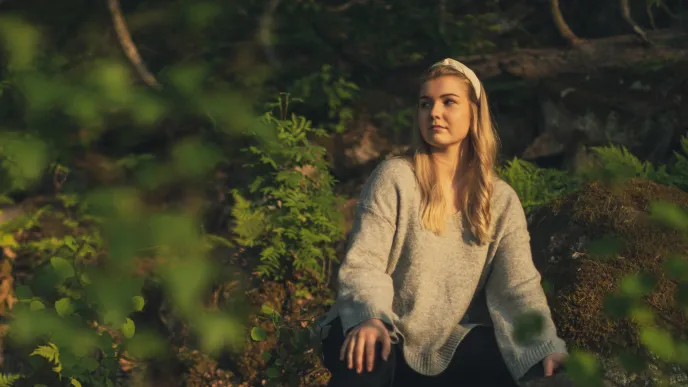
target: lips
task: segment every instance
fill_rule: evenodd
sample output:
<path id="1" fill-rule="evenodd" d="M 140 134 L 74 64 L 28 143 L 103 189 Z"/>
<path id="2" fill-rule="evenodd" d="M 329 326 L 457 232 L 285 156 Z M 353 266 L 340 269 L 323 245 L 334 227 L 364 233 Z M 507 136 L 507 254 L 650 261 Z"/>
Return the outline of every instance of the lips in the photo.
<path id="1" fill-rule="evenodd" d="M 437 125 L 432 125 L 431 128 L 433 130 L 447 129 L 445 127 Z"/>

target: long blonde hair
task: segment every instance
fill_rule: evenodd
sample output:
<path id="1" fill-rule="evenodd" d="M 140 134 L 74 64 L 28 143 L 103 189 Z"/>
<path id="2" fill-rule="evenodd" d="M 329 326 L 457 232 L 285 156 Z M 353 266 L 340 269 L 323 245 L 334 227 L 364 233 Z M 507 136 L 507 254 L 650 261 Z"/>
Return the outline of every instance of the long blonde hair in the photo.
<path id="1" fill-rule="evenodd" d="M 464 141 L 468 141 L 467 157 L 462 157 L 468 164 L 463 177 L 465 190 L 460 193 L 461 213 L 468 223 L 471 231 L 481 245 L 489 242 L 489 230 L 491 222 L 491 208 L 490 204 L 493 191 L 494 168 L 498 151 L 499 141 L 490 112 L 485 91 L 481 89 L 481 95 L 478 100 L 475 90 L 466 76 L 452 67 L 443 65 L 432 67 L 421 76 L 421 85 L 430 80 L 443 76 L 457 76 L 468 84 L 471 91 L 471 121 L 469 134 Z M 413 151 L 410 157 L 421 192 L 421 217 L 423 227 L 439 235 L 445 231 L 448 206 L 434 169 L 431 157 L 432 149 L 420 134 L 416 113 L 416 120 Z"/>

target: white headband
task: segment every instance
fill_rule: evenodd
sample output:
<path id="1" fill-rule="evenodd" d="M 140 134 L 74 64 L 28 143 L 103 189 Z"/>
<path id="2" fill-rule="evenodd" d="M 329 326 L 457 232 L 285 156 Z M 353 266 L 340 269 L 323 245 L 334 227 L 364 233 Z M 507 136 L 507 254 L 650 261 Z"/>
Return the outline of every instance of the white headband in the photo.
<path id="1" fill-rule="evenodd" d="M 462 63 L 456 60 L 449 58 L 443 60 L 434 64 L 431 68 L 442 65 L 450 67 L 462 73 L 468 78 L 472 85 L 476 93 L 477 100 L 480 100 L 482 90 L 480 82 L 475 74 L 472 70 Z"/>

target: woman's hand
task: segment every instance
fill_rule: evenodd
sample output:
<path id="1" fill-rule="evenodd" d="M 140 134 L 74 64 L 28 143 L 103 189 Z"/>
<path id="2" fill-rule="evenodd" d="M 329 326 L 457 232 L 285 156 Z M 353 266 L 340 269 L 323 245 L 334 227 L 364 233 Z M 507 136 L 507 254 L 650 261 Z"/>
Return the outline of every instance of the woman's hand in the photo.
<path id="1" fill-rule="evenodd" d="M 379 319 L 370 319 L 363 322 L 352 329 L 345 339 L 340 351 L 340 360 L 344 361 L 346 356 L 348 368 L 352 370 L 355 364 L 357 373 L 362 373 L 364 362 L 364 353 L 368 372 L 373 370 L 375 358 L 375 351 L 377 342 L 382 342 L 382 359 L 386 361 L 391 351 L 391 341 L 389 333 L 383 322 Z"/>
<path id="2" fill-rule="evenodd" d="M 544 372 L 546 377 L 553 375 L 555 370 L 556 370 L 564 364 L 568 357 L 566 353 L 552 353 L 543 359 Z"/>

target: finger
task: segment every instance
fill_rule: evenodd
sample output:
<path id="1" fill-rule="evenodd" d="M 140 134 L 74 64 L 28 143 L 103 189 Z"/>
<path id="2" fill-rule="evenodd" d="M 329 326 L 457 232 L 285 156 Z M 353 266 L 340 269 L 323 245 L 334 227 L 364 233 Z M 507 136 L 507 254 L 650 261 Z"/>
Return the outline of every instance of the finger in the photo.
<path id="1" fill-rule="evenodd" d="M 349 341 L 350 341 L 351 335 L 347 335 L 340 349 L 340 361 L 343 361 L 346 355 Z"/>
<path id="2" fill-rule="evenodd" d="M 348 369 L 353 369 L 354 363 L 354 352 L 355 346 L 358 340 L 358 335 L 352 335 L 348 345 L 347 352 L 347 361 Z"/>
<path id="3" fill-rule="evenodd" d="M 366 363 L 368 372 L 372 372 L 374 365 L 375 359 L 376 345 L 376 341 L 371 340 L 366 342 L 366 346 L 365 350 L 366 354 Z"/>
<path id="4" fill-rule="evenodd" d="M 544 363 L 544 368 L 545 376 L 551 376 L 553 371 L 553 363 L 551 359 L 546 359 Z"/>
<path id="5" fill-rule="evenodd" d="M 384 333 L 382 339 L 382 359 L 386 361 L 388 358 L 391 352 L 391 341 L 390 337 L 388 333 Z"/>
<path id="6" fill-rule="evenodd" d="M 357 373 L 361 373 L 363 366 L 363 360 L 366 343 L 366 338 L 364 335 L 363 337 L 359 336 L 356 343 L 355 350 L 355 355 L 354 353 L 356 369 Z"/>

